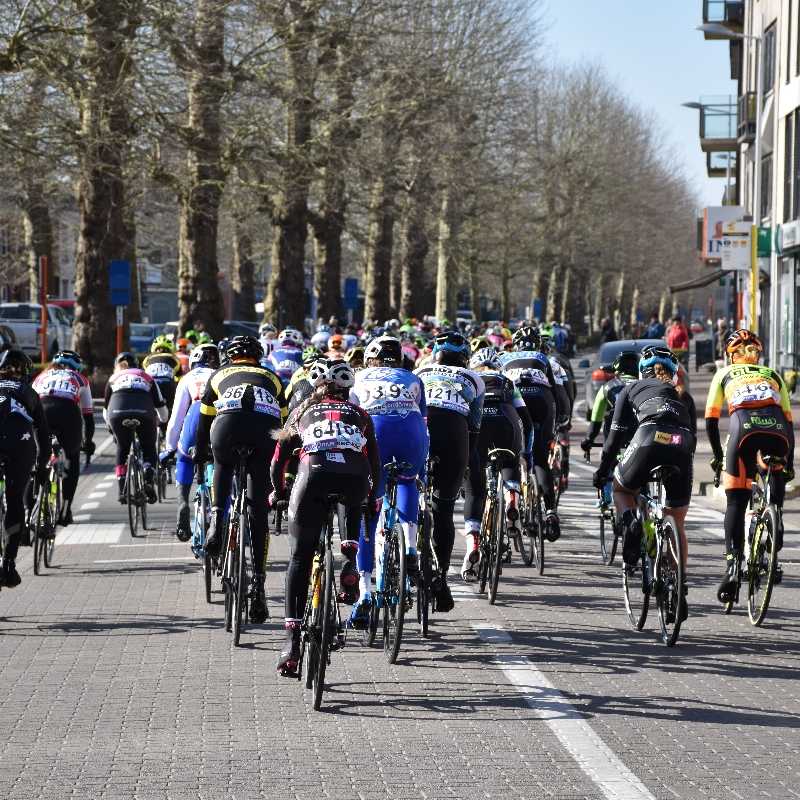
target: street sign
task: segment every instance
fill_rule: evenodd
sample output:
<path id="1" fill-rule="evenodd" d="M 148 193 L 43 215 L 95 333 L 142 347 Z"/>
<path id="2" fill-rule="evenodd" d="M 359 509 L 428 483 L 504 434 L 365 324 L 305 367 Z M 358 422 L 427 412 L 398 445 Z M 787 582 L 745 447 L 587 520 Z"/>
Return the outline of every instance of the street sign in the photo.
<path id="1" fill-rule="evenodd" d="M 109 266 L 109 281 L 110 303 L 115 306 L 126 306 L 130 305 L 131 299 L 131 266 L 129 261 L 125 260 L 112 260 Z"/>
<path id="2" fill-rule="evenodd" d="M 751 236 L 752 223 L 738 221 L 724 223 L 720 226 L 717 239 L 719 243 L 719 255 L 724 270 L 750 272 L 752 265 Z"/>
<path id="3" fill-rule="evenodd" d="M 344 306 L 346 310 L 355 310 L 358 306 L 359 283 L 357 278 L 346 278 L 344 282 Z"/>

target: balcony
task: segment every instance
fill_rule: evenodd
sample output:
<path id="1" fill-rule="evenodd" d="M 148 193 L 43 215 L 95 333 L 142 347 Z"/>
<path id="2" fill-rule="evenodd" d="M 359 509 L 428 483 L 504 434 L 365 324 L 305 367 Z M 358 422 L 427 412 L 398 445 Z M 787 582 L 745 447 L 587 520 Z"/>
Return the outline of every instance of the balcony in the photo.
<path id="1" fill-rule="evenodd" d="M 729 168 L 731 180 L 735 181 L 736 175 L 737 154 L 733 152 L 710 152 L 706 154 L 707 166 L 707 173 L 709 178 L 723 178 L 728 177 Z"/>
<path id="2" fill-rule="evenodd" d="M 748 92 L 738 98 L 738 109 L 737 140 L 738 144 L 749 144 L 754 141 L 756 132 L 757 109 L 756 92 Z"/>
<path id="3" fill-rule="evenodd" d="M 707 153 L 732 152 L 737 149 L 737 109 L 735 97 L 727 96 L 700 98 L 700 138 L 702 151 Z"/>
<path id="4" fill-rule="evenodd" d="M 742 33 L 744 25 L 744 0 L 703 0 L 703 23 L 717 23 L 723 25 L 734 33 Z M 714 34 L 704 33 L 705 40 L 723 40 L 727 38 L 724 34 Z"/>

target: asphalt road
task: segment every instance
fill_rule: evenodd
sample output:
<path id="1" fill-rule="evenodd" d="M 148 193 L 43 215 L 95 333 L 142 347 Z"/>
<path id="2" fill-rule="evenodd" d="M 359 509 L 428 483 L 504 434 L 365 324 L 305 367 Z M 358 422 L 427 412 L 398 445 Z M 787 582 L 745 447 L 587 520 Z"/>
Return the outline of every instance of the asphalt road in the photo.
<path id="1" fill-rule="evenodd" d="M 172 533 L 174 502 L 151 508 L 151 528 L 143 539 L 131 540 L 115 492 L 110 453 L 100 456 L 82 479 L 76 506 L 81 522 L 58 534 L 55 567 L 39 578 L 32 575 L 30 550 L 21 555 L 22 586 L 0 592 L 0 657 L 5 685 L 0 722 L 0 797 L 7 798 L 407 798 L 783 798 L 800 796 L 797 755 L 800 748 L 800 549 L 791 536 L 784 557 L 785 574 L 762 629 L 752 628 L 743 609 L 724 617 L 713 595 L 722 565 L 721 514 L 704 498 L 695 498 L 690 515 L 690 615 L 676 648 L 667 650 L 657 637 L 654 617 L 640 634 L 629 629 L 623 606 L 620 568 L 600 564 L 591 470 L 575 456 L 572 483 L 562 502 L 563 537 L 548 549 L 547 570 L 542 578 L 516 560 L 504 569 L 495 607 L 453 576 L 457 606 L 451 614 L 434 617 L 432 638 L 425 642 L 410 625 L 398 665 L 388 666 L 380 648 L 366 649 L 354 638 L 333 657 L 323 713 L 313 712 L 309 694 L 295 681 L 279 678 L 273 668 L 282 637 L 282 593 L 287 537 L 274 539 L 268 585 L 271 620 L 243 635 L 243 646 L 235 649 L 222 626 L 221 596 L 206 605 L 200 565 Z M 574 453 L 584 425 L 578 420 L 573 435 Z"/>

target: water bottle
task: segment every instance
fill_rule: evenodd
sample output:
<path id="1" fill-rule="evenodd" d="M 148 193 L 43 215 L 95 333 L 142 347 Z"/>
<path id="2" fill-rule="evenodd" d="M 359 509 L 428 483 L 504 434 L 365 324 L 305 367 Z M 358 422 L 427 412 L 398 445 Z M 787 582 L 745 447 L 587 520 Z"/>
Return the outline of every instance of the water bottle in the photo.
<path id="1" fill-rule="evenodd" d="M 657 550 L 655 522 L 650 519 L 646 519 L 643 523 L 647 553 L 650 558 L 655 558 Z"/>
<path id="2" fill-rule="evenodd" d="M 610 482 L 603 485 L 602 493 L 603 503 L 607 505 L 611 505 L 613 500 L 612 485 Z"/>
<path id="3" fill-rule="evenodd" d="M 54 504 L 57 498 L 57 492 L 58 488 L 57 481 L 54 479 L 50 481 L 50 498 Z"/>

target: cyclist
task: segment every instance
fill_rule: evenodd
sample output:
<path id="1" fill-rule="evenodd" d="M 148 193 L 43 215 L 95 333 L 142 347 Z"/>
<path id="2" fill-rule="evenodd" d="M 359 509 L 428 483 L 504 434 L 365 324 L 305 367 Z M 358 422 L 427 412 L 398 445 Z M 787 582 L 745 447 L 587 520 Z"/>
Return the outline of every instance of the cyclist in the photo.
<path id="1" fill-rule="evenodd" d="M 400 340 L 387 335 L 370 341 L 364 352 L 366 367 L 357 373 L 350 401 L 360 406 L 372 417 L 379 449 L 381 466 L 393 461 L 410 464 L 410 469 L 398 476 L 397 508 L 407 543 L 407 569 L 410 575 L 418 570 L 416 546 L 419 494 L 416 481 L 417 475 L 423 472 L 428 452 L 428 432 L 425 424 L 426 406 L 424 388 L 420 378 L 402 367 L 403 359 Z M 367 622 L 372 598 L 372 577 L 375 561 L 375 537 L 379 515 L 373 513 L 367 530 L 362 531 L 359 538 L 358 561 L 360 596 L 352 611 L 351 622 L 356 628 Z M 379 502 L 385 495 L 385 476 L 382 469 L 373 493 Z"/>
<path id="2" fill-rule="evenodd" d="M 141 444 L 144 461 L 144 489 L 149 503 L 155 503 L 157 498 L 154 482 L 154 466 L 156 462 L 156 423 L 167 423 L 168 413 L 166 405 L 157 383 L 147 372 L 139 368 L 136 356 L 130 352 L 122 352 L 115 358 L 115 371 L 106 383 L 103 415 L 114 436 L 116 443 L 116 462 L 115 473 L 118 480 L 119 502 L 125 503 L 125 479 L 127 471 L 127 459 L 133 439 L 132 429 L 123 424 L 126 419 L 137 419 L 140 424 L 137 431 Z"/>
<path id="3" fill-rule="evenodd" d="M 277 343 L 277 330 L 275 326 L 268 322 L 260 324 L 259 331 L 259 343 L 261 344 L 263 352 L 263 358 L 268 359 Z"/>
<path id="4" fill-rule="evenodd" d="M 284 471 L 296 448 L 300 448 L 300 466 L 291 494 L 291 503 L 288 515 L 292 549 L 286 574 L 285 607 L 286 640 L 276 666 L 282 675 L 296 674 L 300 648 L 300 627 L 307 598 L 312 561 L 326 515 L 328 494 L 339 494 L 344 496 L 348 531 L 342 545 L 343 552 L 351 551 L 359 535 L 362 505 L 378 482 L 380 467 L 377 443 L 372 419 L 366 411 L 347 401 L 355 380 L 354 371 L 345 361 L 316 362 L 324 366 L 315 377 L 313 393 L 292 412 L 279 438 L 271 470 L 275 491 L 270 499 L 272 503 L 286 498 Z"/>
<path id="5" fill-rule="evenodd" d="M 189 371 L 189 357 L 192 346 L 191 340 L 185 337 L 181 337 L 176 340 L 175 345 L 175 354 L 181 365 L 181 371 L 184 373 Z"/>
<path id="6" fill-rule="evenodd" d="M 346 352 L 344 345 L 344 339 L 341 333 L 335 333 L 328 339 L 328 349 L 326 355 L 326 357 L 333 360 L 338 359 L 343 359 Z"/>
<path id="7" fill-rule="evenodd" d="M 176 389 L 175 400 L 166 432 L 166 451 L 159 456 L 165 461 L 177 453 L 175 481 L 178 492 L 178 505 L 176 535 L 180 541 L 187 541 L 191 538 L 189 497 L 193 480 L 193 464 L 190 452 L 195 445 L 200 411 L 200 403 L 209 377 L 220 365 L 218 347 L 213 344 L 200 344 L 191 352 L 189 363 L 190 371 L 182 377 Z"/>
<path id="8" fill-rule="evenodd" d="M 315 362 L 321 359 L 325 359 L 324 355 L 318 348 L 313 345 L 309 345 L 302 351 L 302 366 L 292 376 L 288 386 L 286 388 L 286 395 L 288 407 L 290 412 L 313 392 L 313 384 L 309 379 L 308 372 L 311 365 Z"/>
<path id="9" fill-rule="evenodd" d="M 37 482 L 41 484 L 48 480 L 48 463 L 52 452 L 49 429 L 39 396 L 29 384 L 32 362 L 21 349 L 11 348 L 0 353 L 0 457 L 5 477 L 5 539 L 0 575 L 0 585 L 11 588 L 18 586 L 21 582 L 15 563 L 24 523 L 24 498 L 31 471 L 36 463 Z"/>
<path id="10" fill-rule="evenodd" d="M 247 498 L 252 514 L 251 540 L 254 560 L 252 582 L 250 589 L 250 620 L 257 625 L 266 620 L 266 600 L 264 588 L 267 523 L 267 496 L 270 490 L 269 465 L 276 445 L 271 433 L 280 427 L 286 415 L 286 403 L 282 384 L 276 375 L 258 364 L 263 354 L 258 340 L 251 336 L 234 336 L 229 341 L 225 354 L 230 363 L 217 369 L 208 379 L 201 401 L 195 460 L 201 470 L 209 459 L 209 446 L 213 448 L 214 469 L 213 502 L 205 550 L 213 559 L 218 556 L 223 545 L 224 530 L 223 516 L 231 491 L 234 472 L 238 461 L 237 448 L 244 446 L 253 450 L 247 459 Z"/>
<path id="11" fill-rule="evenodd" d="M 442 571 L 442 576 L 436 600 L 437 610 L 448 611 L 453 607 L 452 595 L 446 580 L 455 539 L 454 513 L 455 503 L 462 486 L 471 455 L 477 443 L 480 430 L 485 388 L 482 378 L 467 367 L 471 353 L 469 343 L 460 332 L 448 332 L 436 337 L 433 349 L 433 363 L 420 368 L 414 373 L 424 382 L 431 455 L 440 458 L 433 479 L 433 493 L 432 508 L 437 558 Z"/>
<path id="12" fill-rule="evenodd" d="M 680 393 L 674 384 L 679 368 L 678 360 L 669 349 L 661 346 L 648 346 L 643 349 L 639 363 L 640 380 L 628 383 L 617 397 L 609 435 L 604 444 L 601 460 L 593 481 L 596 488 L 603 488 L 621 452 L 614 474 L 614 501 L 623 526 L 623 558 L 628 567 L 636 566 L 639 558 L 643 527 L 637 513 L 639 490 L 648 482 L 650 473 L 656 467 L 670 465 L 678 467 L 679 472 L 664 479 L 667 501 L 666 511 L 675 518 L 686 556 L 688 552 L 684 523 L 691 496 L 693 455 L 696 443 L 696 414 L 693 398 L 687 393 Z M 681 607 L 681 619 L 688 614 L 685 599 Z"/>
<path id="13" fill-rule="evenodd" d="M 705 413 L 705 424 L 713 452 L 712 466 L 716 472 L 724 471 L 724 484 L 727 500 L 725 519 L 726 571 L 718 589 L 718 599 L 723 603 L 733 601 L 735 591 L 734 569 L 744 544 L 745 515 L 750 501 L 752 480 L 755 475 L 758 453 L 787 457 L 787 468 L 771 475 L 771 496 L 777 507 L 782 510 L 786 483 L 793 475 L 794 439 L 790 402 L 786 385 L 777 372 L 759 363 L 764 347 L 755 333 L 745 329 L 734 330 L 727 338 L 725 348 L 730 363 L 717 372 L 710 386 Z M 719 418 L 726 402 L 730 419 L 729 434 L 724 454 L 719 431 Z M 782 548 L 783 532 L 782 516 L 780 514 L 776 542 L 778 552 Z M 780 582 L 782 574 L 778 569 L 775 581 Z"/>
<path id="14" fill-rule="evenodd" d="M 537 479 L 543 493 L 546 509 L 546 538 L 553 543 L 560 537 L 560 523 L 555 508 L 555 496 L 552 474 L 548 461 L 549 452 L 554 440 L 556 419 L 565 419 L 569 410 L 563 406 L 563 394 L 556 391 L 556 382 L 549 359 L 539 348 L 540 338 L 537 329 L 527 325 L 517 329 L 512 338 L 513 351 L 499 354 L 504 374 L 514 382 L 524 400 L 532 421 L 533 429 L 533 442 L 526 442 L 524 456 L 529 468 L 534 467 Z"/>
<path id="15" fill-rule="evenodd" d="M 349 349 L 346 355 L 345 359 L 356 372 L 364 367 L 364 347 L 358 344 Z"/>
<path id="16" fill-rule="evenodd" d="M 318 326 L 317 330 L 311 338 L 311 344 L 320 350 L 323 351 L 327 349 L 329 340 L 331 337 L 331 327 L 328 325 L 323 323 Z"/>
<path id="17" fill-rule="evenodd" d="M 39 374 L 33 383 L 33 387 L 41 399 L 42 405 L 51 434 L 55 435 L 65 455 L 66 471 L 63 484 L 64 501 L 58 524 L 66 526 L 72 523 L 71 507 L 77 486 L 80 472 L 80 455 L 81 449 L 91 455 L 94 451 L 93 437 L 95 429 L 91 391 L 88 381 L 81 373 L 82 361 L 75 351 L 63 350 L 56 354 L 49 369 Z"/>
<path id="18" fill-rule="evenodd" d="M 558 354 L 553 349 L 551 336 L 540 333 L 538 349 L 548 357 L 555 381 L 556 406 L 566 412 L 556 423 L 556 434 L 554 443 L 562 448 L 561 475 L 561 484 L 560 488 L 562 492 L 568 488 L 569 468 L 569 433 L 575 396 L 573 384 L 570 378 L 571 368 L 567 372 L 560 360 L 564 359 L 569 367 L 569 360 Z"/>
<path id="19" fill-rule="evenodd" d="M 278 345 L 269 356 L 272 369 L 280 379 L 282 384 L 286 387 L 295 371 L 302 366 L 302 350 L 304 343 L 303 333 L 295 329 L 287 328 L 280 333 L 277 339 Z"/>
<path id="20" fill-rule="evenodd" d="M 470 368 L 479 373 L 485 386 L 484 403 L 477 446 L 472 449 L 469 465 L 469 479 L 466 483 L 464 510 L 466 549 L 461 575 L 465 581 L 476 580 L 475 565 L 480 561 L 479 534 L 486 496 L 485 471 L 489 451 L 495 448 L 507 449 L 515 454 L 513 458 L 504 459 L 502 469 L 506 507 L 509 530 L 515 531 L 519 517 L 520 459 L 524 442 L 529 440 L 532 424 L 525 402 L 513 382 L 502 374 L 499 356 L 492 346 L 476 351 L 470 361 Z"/>
<path id="21" fill-rule="evenodd" d="M 183 371 L 181 362 L 175 354 L 175 348 L 170 339 L 163 335 L 156 338 L 152 343 L 149 355 L 145 357 L 142 363 L 142 368 L 156 382 L 167 405 L 168 411 L 171 411 L 173 405 L 177 383 Z"/>

